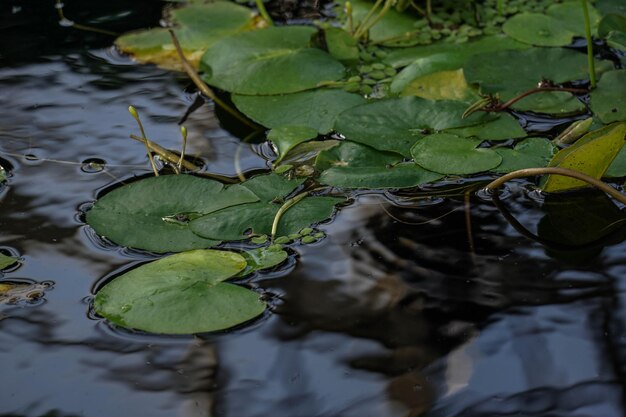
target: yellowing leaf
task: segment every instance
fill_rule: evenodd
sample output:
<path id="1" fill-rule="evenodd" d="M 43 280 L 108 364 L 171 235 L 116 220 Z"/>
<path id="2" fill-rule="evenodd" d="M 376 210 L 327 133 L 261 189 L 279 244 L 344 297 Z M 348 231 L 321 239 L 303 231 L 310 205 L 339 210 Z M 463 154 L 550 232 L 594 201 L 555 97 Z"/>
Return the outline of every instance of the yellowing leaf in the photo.
<path id="1" fill-rule="evenodd" d="M 406 96 L 416 96 L 432 100 L 465 100 L 477 96 L 467 83 L 462 69 L 457 70 L 443 71 L 430 74 L 417 78 L 407 85 L 401 95 Z"/>
<path id="2" fill-rule="evenodd" d="M 620 123 L 604 127 L 598 130 L 590 132 L 573 145 L 558 152 L 550 162 L 549 167 L 567 168 L 584 173 L 598 179 L 602 177 L 624 144 L 626 133 L 626 123 Z M 542 186 L 544 192 L 560 192 L 588 186 L 586 183 L 569 177 L 550 175 Z"/>

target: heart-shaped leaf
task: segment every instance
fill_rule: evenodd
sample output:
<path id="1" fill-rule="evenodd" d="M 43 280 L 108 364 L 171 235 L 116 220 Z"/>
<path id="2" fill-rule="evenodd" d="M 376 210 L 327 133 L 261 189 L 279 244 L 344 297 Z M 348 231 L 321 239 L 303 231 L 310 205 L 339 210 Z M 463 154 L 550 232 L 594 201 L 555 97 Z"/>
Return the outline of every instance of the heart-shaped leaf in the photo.
<path id="1" fill-rule="evenodd" d="M 99 199 L 87 214 L 87 222 L 100 235 L 106 237 L 119 245 L 159 252 L 172 252 L 211 247 L 220 242 L 202 238 L 190 231 L 188 225 L 193 218 L 231 206 L 258 201 L 258 197 L 246 187 L 235 185 L 227 187 L 217 181 L 185 175 L 173 175 L 147 178 L 118 188 Z"/>
<path id="2" fill-rule="evenodd" d="M 427 136 L 417 141 L 410 151 L 417 164 L 428 170 L 444 174 L 466 175 L 490 170 L 498 166 L 502 161 L 502 157 L 492 149 L 476 148 L 482 141 L 478 139 L 465 138 L 446 133 L 440 133 Z"/>
<path id="3" fill-rule="evenodd" d="M 197 66 L 200 58 L 206 49 L 218 40 L 230 35 L 254 29 L 253 14 L 250 9 L 230 2 L 220 1 L 221 2 L 192 4 L 172 10 L 167 19 L 175 32 L 187 59 L 193 64 Z M 165 68 L 183 70 L 167 29 L 163 28 L 155 28 L 124 34 L 115 41 L 117 47 L 123 52 L 131 55 L 141 63 L 153 63 Z"/>
<path id="4" fill-rule="evenodd" d="M 379 100 L 349 109 L 338 117 L 335 127 L 338 133 L 343 135 L 349 140 L 361 143 L 379 150 L 396 152 L 406 156 L 410 155 L 410 149 L 417 139 L 430 131 L 437 131 L 452 128 L 476 125 L 497 118 L 485 113 L 475 113 L 464 119 L 462 115 L 468 105 L 465 103 L 445 100 L 437 101 L 426 100 L 415 97 L 406 97 L 398 99 Z"/>
<path id="5" fill-rule="evenodd" d="M 402 163 L 397 154 L 382 152 L 366 146 L 346 141 L 337 147 L 321 152 L 316 160 L 316 168 L 322 172 L 319 179 L 320 183 L 341 188 L 363 188 L 376 189 L 413 187 L 440 179 L 443 175 L 428 171 L 412 163 Z"/>
<path id="6" fill-rule="evenodd" d="M 247 264 L 245 269 L 239 272 L 236 276 L 239 277 L 243 277 L 260 270 L 268 269 L 281 264 L 288 258 L 288 253 L 279 247 L 281 245 L 273 245 L 268 247 L 262 247 L 246 251 L 241 253 Z"/>
<path id="7" fill-rule="evenodd" d="M 267 138 L 273 143 L 276 148 L 278 156 L 274 164 L 279 164 L 282 159 L 288 154 L 288 152 L 298 145 L 317 137 L 317 131 L 309 127 L 297 126 L 283 126 L 272 129 L 268 134 Z"/>
<path id="8" fill-rule="evenodd" d="M 265 95 L 291 93 L 314 88 L 324 81 L 333 81 L 344 77 L 344 66 L 324 51 L 311 47 L 311 38 L 316 32 L 316 28 L 301 26 L 285 26 L 283 27 L 272 27 L 258 31 L 239 34 L 222 39 L 210 47 L 201 59 L 201 69 L 205 72 L 204 80 L 209 84 L 233 93 L 255 95 Z"/>
<path id="9" fill-rule="evenodd" d="M 1 270 L 10 266 L 18 262 L 18 259 L 14 257 L 5 255 L 1 253 L 0 254 L 0 270 Z"/>
<path id="10" fill-rule="evenodd" d="M 535 168 L 547 166 L 550 160 L 556 151 L 556 147 L 548 140 L 543 138 L 530 138 L 522 141 L 515 145 L 514 149 L 506 148 L 499 148 L 495 150 L 502 158 L 502 163 L 492 171 L 494 172 L 505 173 L 527 168 Z"/>
<path id="11" fill-rule="evenodd" d="M 319 134 L 328 134 L 333 128 L 337 115 L 350 108 L 365 103 L 365 99 L 360 95 L 338 90 L 320 89 L 291 94 L 270 96 L 255 96 L 233 95 L 232 99 L 239 110 L 256 122 L 268 128 L 272 128 L 291 125 L 304 126 L 316 129 Z"/>
<path id="12" fill-rule="evenodd" d="M 226 329 L 250 320 L 263 312 L 265 307 L 258 294 L 241 286 L 221 282 L 234 276 L 246 267 L 246 261 L 242 256 L 232 252 L 208 250 L 195 250 L 173 255 L 143 265 L 115 278 L 97 292 L 94 302 L 96 312 L 111 322 L 126 328 L 164 334 L 192 334 Z"/>

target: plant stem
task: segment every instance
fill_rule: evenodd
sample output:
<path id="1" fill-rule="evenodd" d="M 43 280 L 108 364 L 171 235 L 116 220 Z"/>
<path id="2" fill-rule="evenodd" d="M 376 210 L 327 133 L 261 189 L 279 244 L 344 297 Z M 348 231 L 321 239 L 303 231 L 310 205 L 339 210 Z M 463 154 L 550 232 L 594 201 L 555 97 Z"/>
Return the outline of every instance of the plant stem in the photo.
<path id="1" fill-rule="evenodd" d="M 497 0 L 497 10 L 499 15 L 502 16 L 504 13 L 504 0 Z"/>
<path id="2" fill-rule="evenodd" d="M 362 29 L 361 27 L 362 34 L 360 35 L 364 35 L 366 33 L 384 17 L 391 7 L 393 3 L 393 0 L 386 0 L 383 7 L 378 15 L 372 21 L 367 23 Z"/>
<path id="3" fill-rule="evenodd" d="M 584 18 L 585 30 L 585 34 L 587 45 L 587 50 L 588 68 L 591 86 L 592 89 L 596 87 L 596 82 L 595 65 L 593 49 L 593 43 L 591 35 L 591 29 L 589 13 L 588 9 L 587 0 L 581 0 Z"/>
<path id="4" fill-rule="evenodd" d="M 173 43 L 183 67 L 186 73 L 202 93 L 203 94 L 211 99 L 218 105 L 238 120 L 257 131 L 258 127 L 247 119 L 236 110 L 220 99 L 199 76 L 186 58 L 179 42 L 173 30 L 170 29 L 169 32 L 172 38 Z"/>
<path id="5" fill-rule="evenodd" d="M 549 167 L 545 168 L 531 168 L 515 171 L 498 178 L 490 183 L 485 188 L 486 191 L 494 191 L 508 181 L 513 179 L 541 175 L 559 175 L 571 177 L 587 183 L 595 187 L 608 194 L 623 204 L 626 204 L 626 196 L 607 184 L 586 174 L 570 169 L 554 167 Z"/>
<path id="6" fill-rule="evenodd" d="M 180 157 L 178 162 L 176 166 L 179 174 L 181 172 L 182 164 L 183 163 L 186 149 L 187 141 L 187 130 L 185 126 L 181 126 L 181 133 L 183 141 L 182 146 Z"/>
<path id="7" fill-rule="evenodd" d="M 160 176 L 159 175 L 158 170 L 154 162 L 151 151 L 151 142 L 147 138 L 142 123 L 138 114 L 137 110 L 131 105 L 128 109 L 130 114 L 136 121 L 140 129 L 141 134 L 144 141 L 143 141 L 146 147 L 147 155 L 151 165 L 153 171 L 156 177 Z"/>
<path id="8" fill-rule="evenodd" d="M 383 0 L 376 0 L 376 2 L 373 7 L 369 10 L 365 17 L 359 22 L 355 31 L 354 36 L 357 40 L 358 39 L 362 36 L 362 29 L 366 24 L 368 20 L 372 17 L 375 12 L 382 3 Z"/>
<path id="9" fill-rule="evenodd" d="M 346 1 L 348 2 L 345 2 L 345 12 L 347 16 L 348 30 L 351 35 L 355 34 L 354 33 L 354 29 L 353 10 L 352 4 L 350 1 Z"/>
<path id="10" fill-rule="evenodd" d="M 152 141 L 148 141 L 144 138 L 134 135 L 130 135 L 130 139 L 131 138 L 147 145 L 152 152 L 156 153 L 162 158 L 168 162 L 172 164 L 176 164 L 181 161 L 179 156 L 162 147 L 156 143 Z M 200 168 L 190 162 L 183 159 L 180 165 L 187 170 L 192 171 L 198 170 Z"/>
<path id="11" fill-rule="evenodd" d="M 262 17 L 268 24 L 268 25 L 272 26 L 274 25 L 273 21 L 268 13 L 262 0 L 255 0 L 256 5 L 259 12 L 259 13 Z"/>
<path id="12" fill-rule="evenodd" d="M 307 196 L 310 193 L 307 191 L 302 193 L 301 193 L 290 199 L 285 202 L 280 208 L 276 214 L 272 225 L 271 236 L 271 240 L 273 241 L 277 232 L 280 220 L 286 211 Z"/>

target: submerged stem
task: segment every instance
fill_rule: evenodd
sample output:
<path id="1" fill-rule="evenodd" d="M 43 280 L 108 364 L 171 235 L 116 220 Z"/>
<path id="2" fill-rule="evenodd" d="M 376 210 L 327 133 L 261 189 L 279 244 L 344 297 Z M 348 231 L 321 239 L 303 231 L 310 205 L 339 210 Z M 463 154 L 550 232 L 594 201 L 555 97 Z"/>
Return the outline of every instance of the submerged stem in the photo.
<path id="1" fill-rule="evenodd" d="M 584 18 L 585 30 L 585 34 L 587 46 L 587 50 L 588 68 L 591 86 L 592 89 L 596 87 L 595 65 L 593 53 L 593 43 L 591 35 L 591 29 L 589 13 L 588 9 L 587 0 L 581 0 Z"/>
<path id="2" fill-rule="evenodd" d="M 490 183 L 484 189 L 492 192 L 508 181 L 518 178 L 541 175 L 560 175 L 574 178 L 580 180 L 589 184 L 608 194 L 620 202 L 626 205 L 626 196 L 607 184 L 586 174 L 570 169 L 554 167 L 548 167 L 544 168 L 531 168 L 515 171 L 498 178 Z"/>

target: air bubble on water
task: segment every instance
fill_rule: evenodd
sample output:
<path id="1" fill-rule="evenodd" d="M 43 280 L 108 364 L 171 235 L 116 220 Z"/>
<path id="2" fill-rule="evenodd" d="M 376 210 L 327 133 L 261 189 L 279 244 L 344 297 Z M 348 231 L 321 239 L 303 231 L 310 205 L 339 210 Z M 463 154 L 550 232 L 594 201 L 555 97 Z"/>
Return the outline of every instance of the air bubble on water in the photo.
<path id="1" fill-rule="evenodd" d="M 64 18 L 58 21 L 59 25 L 63 27 L 70 27 L 74 25 L 74 22 L 66 18 Z"/>

